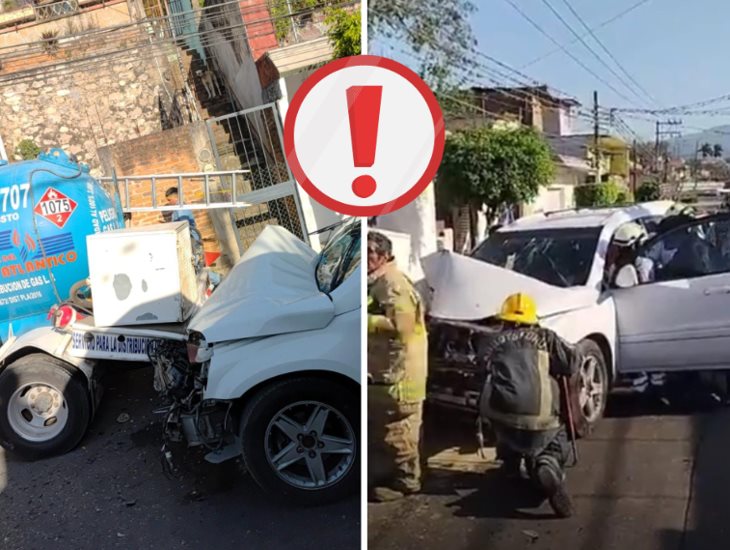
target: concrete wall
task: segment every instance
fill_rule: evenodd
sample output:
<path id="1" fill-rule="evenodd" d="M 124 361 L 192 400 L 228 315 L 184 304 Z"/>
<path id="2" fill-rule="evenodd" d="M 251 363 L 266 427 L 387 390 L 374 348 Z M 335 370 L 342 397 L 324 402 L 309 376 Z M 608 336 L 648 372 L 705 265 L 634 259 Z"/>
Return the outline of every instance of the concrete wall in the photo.
<path id="1" fill-rule="evenodd" d="M 254 107 L 263 104 L 263 97 L 262 88 L 257 67 L 247 41 L 245 32 L 240 28 L 243 23 L 239 7 L 233 4 L 219 6 L 208 11 L 201 24 L 204 30 L 208 32 L 207 41 L 210 45 L 209 49 L 216 65 L 239 105 L 243 109 Z M 235 27 L 230 30 L 225 27 Z"/>
<path id="2" fill-rule="evenodd" d="M 130 4 L 125 0 L 113 0 L 104 4 L 100 4 L 86 8 L 83 12 L 73 16 L 42 23 L 27 23 L 4 28 L 0 28 L 0 48 L 35 42 L 42 39 L 43 32 L 59 32 L 59 38 L 87 30 L 99 29 L 127 24 L 137 18 L 136 4 Z M 14 12 L 6 14 L 7 18 Z M 0 49 L 0 57 L 3 53 Z"/>
<path id="3" fill-rule="evenodd" d="M 380 228 L 410 235 L 411 239 L 411 251 L 408 263 L 408 271 L 416 280 L 420 280 L 423 276 L 420 264 L 420 259 L 435 252 L 437 248 L 437 232 L 435 198 L 433 183 L 413 201 L 396 212 L 383 216 L 378 217 L 376 221 L 376 228 Z"/>

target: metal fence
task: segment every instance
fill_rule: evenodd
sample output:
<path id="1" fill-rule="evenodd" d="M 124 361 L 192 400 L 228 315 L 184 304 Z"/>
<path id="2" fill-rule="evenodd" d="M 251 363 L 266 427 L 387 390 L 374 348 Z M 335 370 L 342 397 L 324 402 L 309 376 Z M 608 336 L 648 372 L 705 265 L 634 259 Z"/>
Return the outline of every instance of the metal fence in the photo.
<path id="1" fill-rule="evenodd" d="M 42 4 L 33 4 L 33 9 L 36 21 L 48 20 L 63 17 L 77 13 L 80 11 L 78 0 L 63 0 L 55 2 Z"/>
<path id="2" fill-rule="evenodd" d="M 252 242 L 265 225 L 272 224 L 281 225 L 305 241 L 307 234 L 294 180 L 285 159 L 279 114 L 274 103 L 210 119 L 206 123 L 218 170 L 244 170 L 250 175 L 236 182 L 238 194 L 260 193 L 262 197 L 273 189 L 286 187 L 289 191 L 286 195 L 264 200 L 247 207 L 236 208 L 232 212 L 243 250 Z"/>

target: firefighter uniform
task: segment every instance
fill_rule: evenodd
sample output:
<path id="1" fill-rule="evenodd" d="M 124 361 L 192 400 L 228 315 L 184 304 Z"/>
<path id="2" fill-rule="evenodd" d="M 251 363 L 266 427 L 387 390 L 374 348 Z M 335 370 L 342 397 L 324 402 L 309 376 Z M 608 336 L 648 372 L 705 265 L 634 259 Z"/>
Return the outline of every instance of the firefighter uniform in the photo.
<path id="1" fill-rule="evenodd" d="M 497 438 L 497 454 L 503 461 L 508 472 L 512 474 L 519 470 L 521 459 L 525 457 L 528 470 L 535 480 L 547 493 L 556 512 L 565 518 L 572 513 L 572 505 L 564 487 L 564 469 L 569 457 L 570 450 L 561 412 L 561 389 L 555 377 L 574 378 L 579 366 L 575 349 L 553 332 L 538 325 L 534 303 L 527 295 L 517 294 L 508 298 L 499 317 L 508 323 L 504 330 L 486 344 L 484 351 L 488 373 L 488 377 L 480 401 L 480 414 L 490 422 Z"/>
<path id="2" fill-rule="evenodd" d="M 421 473 L 419 448 L 422 416 L 422 404 L 425 399 L 426 385 L 427 338 L 421 300 L 411 281 L 390 261 L 369 279 L 368 328 L 368 363 L 369 481 L 371 487 L 383 485 L 405 494 L 420 491 Z"/>

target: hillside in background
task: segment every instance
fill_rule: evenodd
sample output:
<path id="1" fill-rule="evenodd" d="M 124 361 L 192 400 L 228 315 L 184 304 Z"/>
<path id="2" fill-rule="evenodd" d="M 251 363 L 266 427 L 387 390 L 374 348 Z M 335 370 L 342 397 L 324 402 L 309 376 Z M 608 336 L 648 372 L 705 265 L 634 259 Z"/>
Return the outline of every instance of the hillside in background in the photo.
<path id="1" fill-rule="evenodd" d="M 723 147 L 723 157 L 726 158 L 730 157 L 730 125 L 719 126 L 700 132 L 692 134 L 687 134 L 672 141 L 670 151 L 675 151 L 677 146 L 679 154 L 682 158 L 689 159 L 693 158 L 697 144 L 700 146 L 704 143 L 708 143 L 712 145 L 719 144 Z"/>

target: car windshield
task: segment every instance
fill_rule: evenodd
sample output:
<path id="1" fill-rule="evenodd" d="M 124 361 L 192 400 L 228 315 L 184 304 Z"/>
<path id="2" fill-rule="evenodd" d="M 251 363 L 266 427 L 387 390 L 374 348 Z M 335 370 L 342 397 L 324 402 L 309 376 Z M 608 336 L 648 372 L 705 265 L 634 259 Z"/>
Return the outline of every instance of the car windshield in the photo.
<path id="1" fill-rule="evenodd" d="M 480 244 L 472 254 L 474 258 L 533 278 L 554 286 L 567 287 L 584 285 L 587 281 L 594 258 L 601 227 L 579 228 L 526 231 L 505 231 L 495 233 Z"/>
<path id="2" fill-rule="evenodd" d="M 348 221 L 335 230 L 328 242 L 319 255 L 316 270 L 316 278 L 319 290 L 329 294 L 339 286 L 357 267 L 360 263 L 360 246 L 361 234 L 360 225 L 357 221 Z"/>

